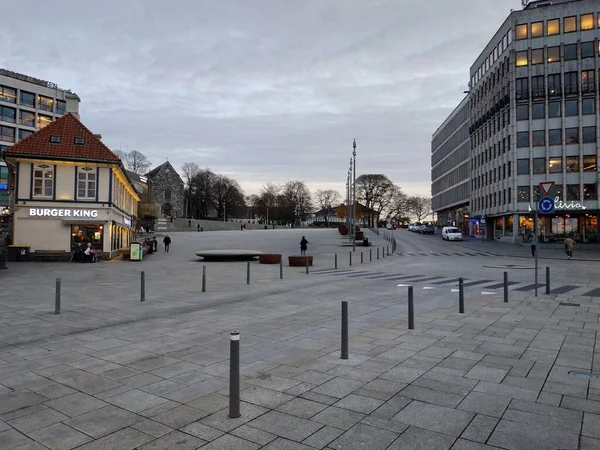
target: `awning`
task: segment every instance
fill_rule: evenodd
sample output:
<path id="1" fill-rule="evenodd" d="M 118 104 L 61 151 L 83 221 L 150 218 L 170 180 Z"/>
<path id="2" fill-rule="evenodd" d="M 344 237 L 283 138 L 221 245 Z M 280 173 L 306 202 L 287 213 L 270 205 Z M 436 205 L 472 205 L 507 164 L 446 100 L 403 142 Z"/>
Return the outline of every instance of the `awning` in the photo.
<path id="1" fill-rule="evenodd" d="M 107 221 L 96 218 L 84 218 L 71 217 L 67 218 L 63 218 L 62 220 L 64 224 L 97 224 L 102 225 L 106 224 Z"/>

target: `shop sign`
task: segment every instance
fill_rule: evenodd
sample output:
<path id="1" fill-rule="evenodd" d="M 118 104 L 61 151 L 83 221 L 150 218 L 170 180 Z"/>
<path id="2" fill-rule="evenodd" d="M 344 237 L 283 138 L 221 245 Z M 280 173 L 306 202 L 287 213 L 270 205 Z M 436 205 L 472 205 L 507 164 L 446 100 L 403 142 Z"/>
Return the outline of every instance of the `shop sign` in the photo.
<path id="1" fill-rule="evenodd" d="M 30 208 L 29 213 L 30 217 L 53 217 L 94 218 L 98 218 L 98 210 L 82 209 L 72 209 L 50 208 Z"/>
<path id="2" fill-rule="evenodd" d="M 131 219 L 125 217 L 124 219 L 123 217 L 123 221 L 124 225 L 131 227 L 132 223 Z"/>
<path id="3" fill-rule="evenodd" d="M 569 201 L 565 202 L 561 201 L 559 197 L 555 197 L 555 210 L 583 210 L 588 209 L 579 202 L 571 201 Z"/>
<path id="4" fill-rule="evenodd" d="M 141 259 L 140 256 L 140 252 L 141 248 L 140 244 L 136 242 L 132 242 L 130 245 L 130 260 L 134 261 L 138 261 Z"/>

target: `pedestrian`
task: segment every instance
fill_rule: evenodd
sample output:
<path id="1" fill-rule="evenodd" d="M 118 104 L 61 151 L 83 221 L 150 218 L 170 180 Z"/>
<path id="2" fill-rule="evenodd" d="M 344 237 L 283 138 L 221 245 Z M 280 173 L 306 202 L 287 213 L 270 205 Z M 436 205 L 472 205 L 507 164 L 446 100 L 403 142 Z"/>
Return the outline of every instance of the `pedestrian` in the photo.
<path id="1" fill-rule="evenodd" d="M 191 227 L 192 223 L 192 221 L 190 220 L 188 220 L 189 227 Z"/>
<path id="2" fill-rule="evenodd" d="M 306 255 L 308 242 L 304 235 L 303 235 L 300 243 L 301 255 L 304 256 Z"/>
<path id="3" fill-rule="evenodd" d="M 535 235 L 532 234 L 529 241 L 531 249 L 532 257 L 535 257 L 536 247 L 536 239 Z"/>
<path id="4" fill-rule="evenodd" d="M 200 224 L 197 224 L 197 231 L 200 232 Z"/>
<path id="5" fill-rule="evenodd" d="M 165 252 L 169 252 L 169 248 L 171 243 L 171 239 L 168 235 L 164 237 L 163 241 Z"/>
<path id="6" fill-rule="evenodd" d="M 572 259 L 572 256 L 575 245 L 575 241 L 572 238 L 570 234 L 564 242 L 566 254 L 568 255 L 568 259 Z"/>

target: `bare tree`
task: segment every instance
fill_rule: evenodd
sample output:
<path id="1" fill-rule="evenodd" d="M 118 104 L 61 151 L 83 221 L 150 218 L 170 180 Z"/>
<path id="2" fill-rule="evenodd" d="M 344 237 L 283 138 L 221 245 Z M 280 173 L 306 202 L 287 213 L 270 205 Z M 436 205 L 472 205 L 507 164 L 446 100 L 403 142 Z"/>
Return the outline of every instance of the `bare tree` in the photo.
<path id="1" fill-rule="evenodd" d="M 304 181 L 288 181 L 284 186 L 282 194 L 283 207 L 287 217 L 292 223 L 297 216 L 297 212 L 300 218 L 304 217 L 312 207 L 311 194 Z"/>
<path id="2" fill-rule="evenodd" d="M 417 221 L 420 222 L 424 219 L 431 214 L 431 198 L 418 196 L 411 196 L 408 200 L 409 210 L 412 215 L 414 215 Z"/>
<path id="3" fill-rule="evenodd" d="M 260 199 L 260 204 L 264 209 L 263 214 L 265 223 L 269 224 L 269 217 L 271 221 L 272 220 L 278 220 L 278 210 L 280 195 L 282 188 L 281 186 L 271 183 L 267 183 L 261 190 L 259 195 Z"/>
<path id="4" fill-rule="evenodd" d="M 410 206 L 409 197 L 403 192 L 399 186 L 394 186 L 388 209 L 388 214 L 391 219 L 397 221 L 410 215 Z"/>
<path id="5" fill-rule="evenodd" d="M 189 217 L 191 209 L 191 187 L 194 177 L 198 174 L 200 170 L 196 163 L 187 162 L 183 164 L 182 169 L 184 175 L 185 187 L 184 193 L 186 202 L 186 206 L 185 217 Z"/>
<path id="6" fill-rule="evenodd" d="M 364 212 L 364 217 L 368 222 L 368 226 L 373 227 L 375 223 L 379 221 L 379 217 L 384 210 L 389 207 L 389 203 L 394 193 L 394 186 L 387 176 L 380 174 L 362 174 L 356 181 L 357 195 L 357 199 L 363 202 L 363 206 L 367 209 Z"/>
<path id="7" fill-rule="evenodd" d="M 245 198 L 242 190 L 237 181 L 224 175 L 217 175 L 213 184 L 212 201 L 214 209 L 216 210 L 219 216 L 223 212 L 223 219 L 227 220 L 227 217 L 233 217 L 241 215 L 245 206 Z"/>
<path id="8" fill-rule="evenodd" d="M 329 226 L 329 215 L 332 209 L 332 204 L 336 203 L 340 200 L 341 196 L 337 191 L 330 189 L 325 190 L 317 190 L 315 194 L 315 198 L 317 203 L 321 209 L 326 209 L 325 218 L 325 222 L 326 226 Z"/>
<path id="9" fill-rule="evenodd" d="M 113 152 L 120 158 L 124 165 L 126 169 L 139 175 L 143 175 L 149 171 L 152 166 L 151 162 L 148 159 L 144 154 L 136 150 L 130 152 L 126 152 L 121 150 L 117 150 Z"/>
<path id="10" fill-rule="evenodd" d="M 192 180 L 189 189 L 191 214 L 197 219 L 208 219 L 212 212 L 213 205 L 212 201 L 213 193 L 213 188 L 216 176 L 209 168 L 198 171 Z"/>

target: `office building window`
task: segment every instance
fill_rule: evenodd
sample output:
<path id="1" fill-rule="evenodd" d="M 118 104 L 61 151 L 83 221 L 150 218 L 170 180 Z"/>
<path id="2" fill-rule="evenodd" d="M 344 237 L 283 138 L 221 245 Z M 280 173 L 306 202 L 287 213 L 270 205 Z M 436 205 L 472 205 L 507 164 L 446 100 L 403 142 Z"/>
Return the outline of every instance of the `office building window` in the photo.
<path id="1" fill-rule="evenodd" d="M 0 141 L 14 143 L 15 141 L 15 128 L 4 126 L 0 126 Z"/>
<path id="2" fill-rule="evenodd" d="M 532 76 L 531 81 L 531 85 L 532 97 L 545 97 L 545 90 L 544 77 L 543 75 L 541 76 Z"/>
<path id="3" fill-rule="evenodd" d="M 544 119 L 545 117 L 545 104 L 543 103 L 533 103 L 532 106 L 532 119 Z"/>
<path id="4" fill-rule="evenodd" d="M 561 117 L 561 102 L 559 101 L 548 102 L 548 117 L 552 118 L 555 117 Z"/>
<path id="5" fill-rule="evenodd" d="M 589 58 L 593 58 L 595 55 L 594 47 L 595 49 L 594 41 L 589 41 L 587 42 L 582 42 L 581 45 L 581 57 L 582 59 Z"/>
<path id="6" fill-rule="evenodd" d="M 0 106 L 0 120 L 15 123 L 16 121 L 16 109 L 14 108 L 4 106 Z"/>
<path id="7" fill-rule="evenodd" d="M 562 129 L 550 129 L 549 132 L 549 145 L 562 145 Z"/>
<path id="8" fill-rule="evenodd" d="M 583 127 L 582 130 L 582 137 L 583 143 L 595 143 L 597 139 L 596 138 L 596 127 L 594 126 L 591 126 L 587 127 Z"/>
<path id="9" fill-rule="evenodd" d="M 563 20 L 563 25 L 564 33 L 576 32 L 577 30 L 577 17 L 575 16 L 571 16 L 569 17 L 565 17 Z"/>
<path id="10" fill-rule="evenodd" d="M 566 128 L 565 131 L 565 142 L 567 145 L 572 144 L 578 144 L 579 142 L 579 128 L 573 127 L 575 128 Z"/>
<path id="11" fill-rule="evenodd" d="M 38 128 L 42 128 L 46 126 L 52 122 L 52 118 L 53 117 L 40 114 L 38 114 L 38 119 L 37 124 L 38 122 Z"/>
<path id="12" fill-rule="evenodd" d="M 531 52 L 531 64 L 534 65 L 539 64 L 543 64 L 544 62 L 544 50 L 545 49 L 542 48 L 538 49 L 532 49 Z"/>
<path id="13" fill-rule="evenodd" d="M 544 174 L 546 170 L 546 162 L 545 158 L 534 158 L 533 161 L 533 173 L 536 174 Z"/>
<path id="14" fill-rule="evenodd" d="M 515 34 L 515 38 L 516 40 L 520 40 L 527 39 L 528 37 L 528 24 L 520 24 L 516 26 Z"/>
<path id="15" fill-rule="evenodd" d="M 517 109 L 516 113 L 517 117 L 517 120 L 528 120 L 529 116 L 529 107 L 528 103 L 523 105 L 517 105 Z"/>
<path id="16" fill-rule="evenodd" d="M 520 175 L 527 175 L 531 172 L 530 171 L 529 165 L 530 161 L 527 157 L 527 159 L 517 159 L 517 174 Z"/>
<path id="17" fill-rule="evenodd" d="M 521 148 L 525 147 L 529 147 L 529 132 L 525 131 L 526 132 L 518 132 L 517 135 L 517 147 Z"/>
<path id="18" fill-rule="evenodd" d="M 526 50 L 524 51 L 520 51 L 516 52 L 516 65 L 517 67 L 526 66 L 528 65 L 528 51 Z"/>
<path id="19" fill-rule="evenodd" d="M 547 59 L 548 63 L 559 62 L 560 62 L 560 46 L 556 46 L 552 47 L 548 47 L 547 50 Z"/>
<path id="20" fill-rule="evenodd" d="M 52 168 L 44 167 L 34 169 L 33 186 L 33 192 L 34 196 L 41 197 L 53 197 L 54 177 L 54 173 Z"/>
<path id="21" fill-rule="evenodd" d="M 578 100 L 576 99 L 570 99 L 565 101 L 565 115 L 568 116 L 574 116 L 578 115 Z"/>
<path id="22" fill-rule="evenodd" d="M 57 100 L 56 103 L 56 113 L 59 114 L 64 115 L 66 112 L 66 103 L 65 101 Z"/>
<path id="23" fill-rule="evenodd" d="M 53 107 L 54 101 L 52 98 L 40 95 L 38 97 L 38 109 L 46 111 L 53 112 Z"/>
<path id="24" fill-rule="evenodd" d="M 567 44 L 569 45 L 564 45 L 564 49 L 563 50 L 564 54 L 564 58 L 566 61 L 571 60 L 576 60 L 577 58 L 577 44 Z"/>
<path id="25" fill-rule="evenodd" d="M 595 92 L 596 85 L 595 78 L 595 70 L 583 70 L 581 73 L 581 87 L 582 93 L 586 93 Z"/>
<path id="26" fill-rule="evenodd" d="M 594 28 L 594 15 L 595 14 L 591 13 L 589 14 L 585 14 L 580 16 L 580 27 L 582 31 L 595 29 Z"/>
<path id="27" fill-rule="evenodd" d="M 552 75 L 548 75 L 548 94 L 551 96 L 560 96 L 562 92 L 561 85 L 561 75 L 559 74 L 554 74 Z"/>
<path id="28" fill-rule="evenodd" d="M 96 174 L 94 169 L 86 170 L 90 168 L 85 168 L 78 172 L 78 198 L 84 198 L 91 199 L 95 198 L 96 194 Z"/>
<path id="29" fill-rule="evenodd" d="M 567 156 L 566 159 L 566 172 L 579 172 L 579 157 L 577 156 Z"/>
<path id="30" fill-rule="evenodd" d="M 516 96 L 517 100 L 528 99 L 529 95 L 528 94 L 528 78 L 517 78 L 516 81 Z"/>
<path id="31" fill-rule="evenodd" d="M 35 127 L 35 113 L 23 110 L 21 110 L 20 113 L 19 119 L 19 123 L 26 126 Z"/>
<path id="32" fill-rule="evenodd" d="M 33 131 L 24 129 L 19 129 L 18 135 L 19 141 L 24 139 L 30 135 L 33 134 Z"/>
<path id="33" fill-rule="evenodd" d="M 544 34 L 544 23 L 545 22 L 542 21 L 538 22 L 533 22 L 531 25 L 531 37 L 533 38 L 538 37 L 542 37 Z"/>
<path id="34" fill-rule="evenodd" d="M 554 158 L 549 158 L 548 169 L 549 169 L 549 173 L 561 173 L 562 171 L 562 158 L 560 157 L 552 157 Z"/>
<path id="35" fill-rule="evenodd" d="M 20 93 L 20 104 L 28 107 L 35 108 L 35 94 L 33 93 L 21 90 Z"/>
<path id="36" fill-rule="evenodd" d="M 595 184 L 584 184 L 583 187 L 583 196 L 584 200 L 597 200 L 597 184 L 593 183 Z"/>
<path id="37" fill-rule="evenodd" d="M 596 107 L 596 102 L 595 98 L 583 98 L 582 101 L 582 114 L 586 115 L 595 114 L 596 110 L 595 105 Z"/>
<path id="38" fill-rule="evenodd" d="M 548 36 L 560 34 L 560 20 L 558 19 L 552 19 L 547 21 L 547 29 L 546 31 Z"/>
<path id="39" fill-rule="evenodd" d="M 530 186 L 519 186 L 518 188 L 517 197 L 517 201 L 520 202 L 529 202 L 530 200 Z"/>
<path id="40" fill-rule="evenodd" d="M 16 89 L 9 87 L 0 85 L 0 101 L 4 101 L 4 102 L 16 104 L 16 100 L 17 94 Z"/>
<path id="41" fill-rule="evenodd" d="M 579 200 L 579 189 L 580 185 L 578 184 L 568 184 L 566 187 L 566 200 L 569 201 L 575 201 Z"/>
<path id="42" fill-rule="evenodd" d="M 532 146 L 537 147 L 541 146 L 545 146 L 545 130 L 536 130 L 532 132 Z"/>
<path id="43" fill-rule="evenodd" d="M 578 94 L 578 82 L 579 76 L 578 72 L 568 72 L 564 74 L 565 80 L 564 79 L 565 85 L 565 94 Z"/>
<path id="44" fill-rule="evenodd" d="M 597 156 L 595 155 L 587 155 L 583 156 L 583 171 L 586 172 L 596 172 L 597 170 Z"/>

